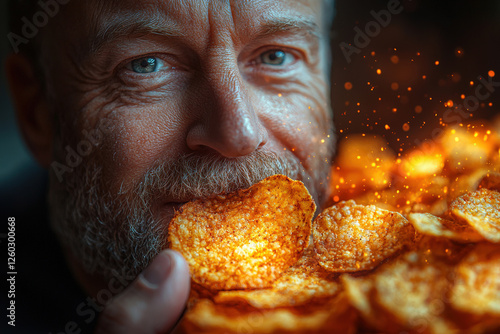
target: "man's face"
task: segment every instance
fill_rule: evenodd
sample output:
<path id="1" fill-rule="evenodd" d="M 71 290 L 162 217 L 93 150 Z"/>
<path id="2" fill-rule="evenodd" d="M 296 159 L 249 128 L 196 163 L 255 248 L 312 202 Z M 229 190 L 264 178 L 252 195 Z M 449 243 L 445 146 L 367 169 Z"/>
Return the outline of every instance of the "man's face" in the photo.
<path id="1" fill-rule="evenodd" d="M 54 226 L 79 259 L 89 268 L 99 270 L 108 277 L 113 269 L 124 268 L 137 273 L 158 250 L 165 246 L 165 229 L 179 205 L 190 200 L 248 186 L 272 174 L 287 174 L 304 182 L 315 199 L 320 203 L 326 194 L 327 177 L 334 144 L 333 129 L 329 104 L 328 65 L 328 34 L 324 29 L 322 0 L 259 0 L 247 1 L 213 0 L 192 1 L 172 0 L 98 1 L 72 1 L 56 19 L 43 54 L 52 106 L 59 119 L 53 155 L 56 161 L 65 162 L 68 146 L 77 152 L 87 140 L 91 148 L 72 172 L 65 172 L 60 183 L 52 170 L 51 203 Z M 88 133 L 97 134 L 94 142 L 88 139 Z"/>

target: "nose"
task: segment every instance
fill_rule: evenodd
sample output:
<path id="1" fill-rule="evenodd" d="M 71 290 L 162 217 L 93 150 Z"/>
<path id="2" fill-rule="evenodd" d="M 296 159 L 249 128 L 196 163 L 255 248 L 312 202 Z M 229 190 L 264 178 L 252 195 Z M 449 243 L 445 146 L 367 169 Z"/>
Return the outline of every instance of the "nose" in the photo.
<path id="1" fill-rule="evenodd" d="M 242 77 L 237 62 L 228 60 L 224 65 L 214 66 L 213 71 L 207 71 L 199 85 L 197 106 L 200 110 L 196 113 L 201 115 L 200 120 L 190 128 L 187 137 L 187 144 L 190 149 L 197 151 L 210 149 L 227 158 L 234 158 L 248 155 L 266 144 L 268 137 L 267 131 L 259 118 L 258 111 L 255 106 L 257 105 L 256 97 L 252 96 Z"/>

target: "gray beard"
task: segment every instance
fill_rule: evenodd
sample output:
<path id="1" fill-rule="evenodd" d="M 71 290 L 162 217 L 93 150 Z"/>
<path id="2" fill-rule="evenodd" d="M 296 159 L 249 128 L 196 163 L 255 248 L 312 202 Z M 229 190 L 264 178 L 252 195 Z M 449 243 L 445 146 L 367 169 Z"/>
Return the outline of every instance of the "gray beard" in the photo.
<path id="1" fill-rule="evenodd" d="M 158 199 L 177 198 L 183 201 L 193 198 L 203 198 L 248 187 L 271 175 L 283 174 L 293 179 L 304 180 L 310 192 L 315 189 L 297 158 L 290 153 L 283 158 L 274 154 L 257 151 L 251 155 L 234 159 L 229 159 L 218 156 L 209 156 L 189 155 L 183 156 L 171 163 L 161 163 L 147 171 L 139 182 L 128 189 L 121 188 L 119 192 L 112 194 L 104 185 L 101 167 L 90 158 L 71 174 L 65 175 L 64 183 L 59 183 L 51 172 L 50 183 L 49 204 L 52 226 L 63 246 L 70 250 L 75 259 L 79 260 L 88 274 L 97 273 L 108 279 L 114 276 L 137 276 L 145 267 L 166 245 L 168 226 L 169 222 L 155 216 L 152 208 L 159 206 Z M 310 193 L 317 199 L 317 193 Z"/>

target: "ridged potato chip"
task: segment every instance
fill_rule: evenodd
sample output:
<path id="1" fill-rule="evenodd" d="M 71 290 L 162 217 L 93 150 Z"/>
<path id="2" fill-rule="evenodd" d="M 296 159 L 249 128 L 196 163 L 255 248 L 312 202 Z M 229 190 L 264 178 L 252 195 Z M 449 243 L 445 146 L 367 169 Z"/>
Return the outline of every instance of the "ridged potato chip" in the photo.
<path id="1" fill-rule="evenodd" d="M 481 189 L 471 193 L 467 193 L 458 198 L 450 204 L 451 215 L 456 219 L 465 221 L 487 240 L 493 242 L 500 242 L 500 193 L 496 191 L 485 189 Z"/>
<path id="2" fill-rule="evenodd" d="M 373 269 L 384 260 L 397 253 L 413 242 L 415 235 L 415 231 L 409 222 L 399 213 L 381 209 L 374 206 L 357 205 L 354 201 L 342 202 L 323 211 L 313 223 L 313 237 L 316 256 L 320 265 L 328 271 L 337 272 L 349 272 Z"/>
<path id="3" fill-rule="evenodd" d="M 284 271 L 296 262 L 308 245 L 312 219 L 316 208 L 314 201 L 302 182 L 292 180 L 282 175 L 274 175 L 254 185 L 248 189 L 207 199 L 202 199 L 190 202 L 181 207 L 170 223 L 168 241 L 171 248 L 180 252 L 188 262 L 193 281 L 209 289 L 218 290 L 244 289 L 269 287 Z"/>
<path id="4" fill-rule="evenodd" d="M 326 298 L 331 298 L 341 291 L 341 287 L 337 280 L 337 275 L 326 271 L 320 267 L 315 258 L 313 249 L 310 246 L 298 262 L 283 273 L 283 275 L 274 282 L 271 288 L 265 289 L 248 290 L 220 291 L 214 298 L 215 303 L 226 303 L 245 302 L 254 307 L 259 308 L 270 308 L 296 306 L 309 302 Z"/>
<path id="5" fill-rule="evenodd" d="M 417 232 L 427 235 L 438 237 L 442 237 L 455 240 L 455 241 L 467 243 L 472 242 L 477 242 L 485 239 L 468 224 L 462 221 L 457 221 L 440 218 L 428 213 L 412 213 L 406 216 Z"/>

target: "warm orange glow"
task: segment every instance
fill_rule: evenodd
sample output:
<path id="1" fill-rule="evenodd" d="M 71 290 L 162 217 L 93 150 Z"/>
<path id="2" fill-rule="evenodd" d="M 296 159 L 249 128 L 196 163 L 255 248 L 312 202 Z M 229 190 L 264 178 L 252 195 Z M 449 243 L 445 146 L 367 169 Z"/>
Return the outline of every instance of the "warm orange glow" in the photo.
<path id="1" fill-rule="evenodd" d="M 438 153 L 431 154 L 433 153 L 425 154 L 420 151 L 415 151 L 403 160 L 401 166 L 402 172 L 406 175 L 410 177 L 419 177 L 435 175 L 440 173 L 444 167 L 445 163 L 443 156 Z"/>
<path id="2" fill-rule="evenodd" d="M 350 82 L 345 82 L 344 87 L 346 90 L 351 90 L 353 87 L 352 83 Z"/>
<path id="3" fill-rule="evenodd" d="M 435 64 L 436 66 L 440 64 L 440 62 L 439 61 L 435 61 Z"/>
<path id="4" fill-rule="evenodd" d="M 402 130 L 406 132 L 410 130 L 410 125 L 408 123 L 404 123 L 402 128 L 404 129 Z"/>
<path id="5" fill-rule="evenodd" d="M 394 54 L 391 58 L 391 62 L 395 64 L 397 64 L 399 61 L 399 57 L 395 55 Z"/>
<path id="6" fill-rule="evenodd" d="M 381 69 L 377 69 L 376 72 L 379 76 L 382 72 Z"/>
<path id="7" fill-rule="evenodd" d="M 489 78 L 490 77 L 494 77 L 495 76 L 495 72 L 492 70 L 491 69 L 488 73 Z"/>
<path id="8" fill-rule="evenodd" d="M 450 100 L 446 102 L 445 105 L 445 106 L 449 107 L 453 107 L 454 104 L 452 100 Z"/>

